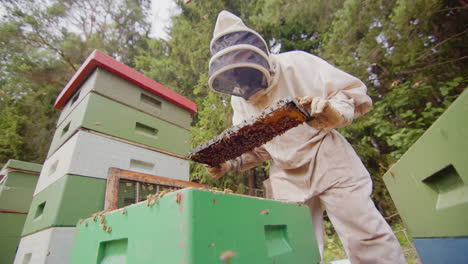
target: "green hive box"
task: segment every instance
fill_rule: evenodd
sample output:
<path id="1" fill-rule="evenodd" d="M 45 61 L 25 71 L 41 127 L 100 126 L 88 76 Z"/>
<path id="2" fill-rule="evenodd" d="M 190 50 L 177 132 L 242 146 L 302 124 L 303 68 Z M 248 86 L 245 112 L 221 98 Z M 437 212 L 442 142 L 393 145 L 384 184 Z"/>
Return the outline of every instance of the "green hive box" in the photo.
<path id="1" fill-rule="evenodd" d="M 88 217 L 92 214 L 103 210 L 104 206 L 105 192 L 107 182 L 105 179 L 101 179 L 72 175 L 65 175 L 55 182 L 34 196 L 28 216 L 25 223 L 22 235 L 24 236 L 50 227 L 66 227 L 75 226 L 79 219 Z M 127 186 L 123 183 L 120 185 L 119 206 L 124 206 L 129 204 L 136 194 L 133 186 Z"/>
<path id="2" fill-rule="evenodd" d="M 15 255 L 21 236 L 21 232 L 26 218 L 26 214 L 14 213 L 10 213 L 0 212 L 0 264 L 9 264 L 13 262 Z"/>
<path id="3" fill-rule="evenodd" d="M 170 102 L 144 89 L 133 83 L 100 67 L 96 68 L 64 106 L 57 123 L 58 127 L 62 122 L 87 94 L 92 91 L 127 105 L 168 122 L 189 130 L 192 119 L 189 111 Z"/>
<path id="4" fill-rule="evenodd" d="M 405 224 L 407 225 L 410 235 L 414 237 L 453 237 L 468 236 L 468 118 L 468 93 L 466 89 L 459 97 L 446 111 L 421 137 L 384 176 L 385 183 Z"/>
<path id="5" fill-rule="evenodd" d="M 42 166 L 38 164 L 15 160 L 9 160 L 5 165 L 1 171 L 0 174 L 4 176 L 0 182 L 0 210 L 7 210 L 27 212 L 31 203 L 34 191 Z"/>
<path id="6" fill-rule="evenodd" d="M 23 236 L 53 226 L 74 226 L 79 219 L 88 217 L 95 212 L 102 211 L 104 207 L 105 190 L 106 186 L 106 180 L 93 178 L 70 175 L 66 175 L 55 182 L 34 196 L 31 206 L 23 231 Z"/>
<path id="7" fill-rule="evenodd" d="M 42 167 L 41 165 L 33 163 L 15 160 L 9 160 L 0 172 L 3 177 L 0 181 L 0 263 L 12 263 L 20 240 L 21 234 L 28 210 L 30 206 L 37 180 Z"/>
<path id="8" fill-rule="evenodd" d="M 311 217 L 307 206 L 211 191 L 189 188 L 168 194 L 161 198 L 154 204 L 148 206 L 146 201 L 104 214 L 104 218 L 88 219 L 77 225 L 78 232 L 74 241 L 71 260 L 72 264 L 94 263 L 98 264 L 111 263 L 133 263 L 144 264 L 148 263 L 183 264 L 229 263 L 231 264 L 246 263 L 264 264 L 319 263 L 320 256 L 315 239 Z M 229 261 L 223 262 L 219 259 L 223 256 L 227 261 L 229 255 L 233 256 Z"/>
<path id="9" fill-rule="evenodd" d="M 4 166 L 2 170 L 3 173 L 3 170 L 14 170 L 16 169 L 28 171 L 33 173 L 37 172 L 38 173 L 41 171 L 42 167 L 42 165 L 30 162 L 21 161 L 17 160 L 10 159 Z"/>
<path id="10" fill-rule="evenodd" d="M 54 135 L 48 155 L 49 158 L 69 137 L 73 135 L 78 128 L 82 127 L 127 140 L 159 149 L 185 157 L 189 150 L 189 130 L 167 122 L 124 105 L 94 93 L 89 93 L 73 110 L 63 122 L 58 127 Z"/>

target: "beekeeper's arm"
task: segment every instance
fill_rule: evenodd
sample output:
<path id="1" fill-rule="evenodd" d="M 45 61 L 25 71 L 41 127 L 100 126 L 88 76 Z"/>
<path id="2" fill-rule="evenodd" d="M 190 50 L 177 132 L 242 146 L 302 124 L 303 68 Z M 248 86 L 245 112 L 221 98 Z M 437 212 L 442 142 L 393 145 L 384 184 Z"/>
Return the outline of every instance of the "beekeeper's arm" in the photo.
<path id="1" fill-rule="evenodd" d="M 227 161 L 219 165 L 220 166 L 213 167 L 206 165 L 207 170 L 213 178 L 218 179 L 222 177 L 226 173 L 232 171 L 244 171 L 255 167 L 265 161 L 272 159 L 268 153 L 265 148 L 261 146 L 257 148 L 250 152 L 245 153 L 238 157 L 232 160 Z"/>
<path id="2" fill-rule="evenodd" d="M 367 94 L 367 89 L 364 83 L 357 78 L 336 68 L 320 58 L 314 56 L 314 64 L 319 67 L 313 67 L 319 72 L 322 83 L 320 84 L 326 93 L 326 98 L 316 97 L 308 97 L 302 98 L 301 102 L 309 108 L 314 119 L 308 124 L 317 128 L 329 128 L 342 127 L 350 124 L 353 120 L 368 111 L 372 104 L 371 98 Z"/>

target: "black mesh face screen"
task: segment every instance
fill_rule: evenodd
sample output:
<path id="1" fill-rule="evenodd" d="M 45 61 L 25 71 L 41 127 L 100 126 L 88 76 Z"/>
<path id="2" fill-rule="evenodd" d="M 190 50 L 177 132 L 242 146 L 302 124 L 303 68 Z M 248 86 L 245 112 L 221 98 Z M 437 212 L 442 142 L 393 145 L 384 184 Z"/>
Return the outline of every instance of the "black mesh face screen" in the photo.
<path id="1" fill-rule="evenodd" d="M 269 79 L 270 66 L 267 53 L 265 53 L 266 48 L 262 39 L 250 32 L 238 32 L 229 34 L 214 42 L 212 46 L 212 51 L 217 52 L 212 58 L 210 62 L 209 69 L 210 87 L 214 90 L 218 92 L 242 97 L 247 99 L 260 90 L 268 87 Z M 263 51 L 258 47 L 253 44 L 263 47 Z M 246 45 L 247 42 L 253 46 Z M 230 49 L 223 49 L 228 46 Z M 233 46 L 227 45 L 232 44 Z"/>
<path id="2" fill-rule="evenodd" d="M 265 77 L 263 73 L 257 69 L 248 67 L 243 67 L 239 68 L 235 68 L 224 72 L 217 76 L 213 82 L 213 87 L 216 91 L 242 97 L 245 99 L 247 99 L 258 91 L 262 89 L 267 88 L 268 84 Z"/>
<path id="3" fill-rule="evenodd" d="M 212 43 L 211 50 L 211 54 L 212 56 L 222 50 L 228 47 L 233 47 L 231 46 L 242 44 L 246 44 L 254 46 L 258 48 L 267 54 L 269 53 L 264 41 L 260 37 L 255 34 L 251 32 L 245 31 L 237 32 L 227 34 L 219 38 Z"/>

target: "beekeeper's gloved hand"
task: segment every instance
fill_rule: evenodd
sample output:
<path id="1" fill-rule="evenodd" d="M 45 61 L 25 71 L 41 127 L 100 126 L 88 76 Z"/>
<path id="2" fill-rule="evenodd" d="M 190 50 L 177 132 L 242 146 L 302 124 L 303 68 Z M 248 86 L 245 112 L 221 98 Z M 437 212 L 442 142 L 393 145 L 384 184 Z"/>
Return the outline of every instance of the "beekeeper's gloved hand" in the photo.
<path id="1" fill-rule="evenodd" d="M 231 170 L 231 163 L 228 161 L 213 167 L 208 165 L 204 165 L 207 170 L 212 177 L 217 180 L 223 176 L 226 173 Z"/>
<path id="2" fill-rule="evenodd" d="M 313 127 L 321 129 L 322 128 L 334 128 L 338 126 L 344 122 L 344 118 L 342 114 L 332 106 L 328 100 L 318 97 L 304 97 L 299 99 L 299 103 L 305 107 L 310 113 L 313 119 L 307 123 Z"/>

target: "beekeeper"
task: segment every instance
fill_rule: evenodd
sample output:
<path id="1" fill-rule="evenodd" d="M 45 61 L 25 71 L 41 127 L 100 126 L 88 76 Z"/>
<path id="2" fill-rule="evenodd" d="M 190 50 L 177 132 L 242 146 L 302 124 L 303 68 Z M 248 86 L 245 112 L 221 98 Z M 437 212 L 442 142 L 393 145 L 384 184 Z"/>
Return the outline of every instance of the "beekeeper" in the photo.
<path id="1" fill-rule="evenodd" d="M 336 68 L 314 55 L 301 51 L 295 51 L 278 54 L 270 54 L 265 40 L 255 31 L 245 26 L 240 18 L 226 11 L 222 11 L 218 17 L 210 46 L 212 57 L 209 64 L 209 86 L 216 92 L 232 95 L 231 100 L 233 111 L 233 125 L 237 125 L 244 120 L 256 115 L 278 100 L 289 96 L 302 98 L 301 103 L 306 104 L 315 118 L 311 121 L 290 130 L 251 152 L 245 154 L 218 167 L 208 167 L 208 172 L 217 179 L 229 171 L 243 171 L 254 167 L 267 160 L 271 160 L 270 177 L 265 183 L 268 198 L 293 202 L 305 202 L 310 208 L 317 236 L 320 251 L 323 257 L 323 206 L 326 210 L 336 230 L 352 263 L 392 264 L 406 263 L 400 246 L 391 229 L 378 211 L 370 198 L 372 187 L 370 175 L 349 143 L 334 128 L 349 125 L 353 120 L 368 111 L 372 104 L 365 85 L 358 79 Z"/>

